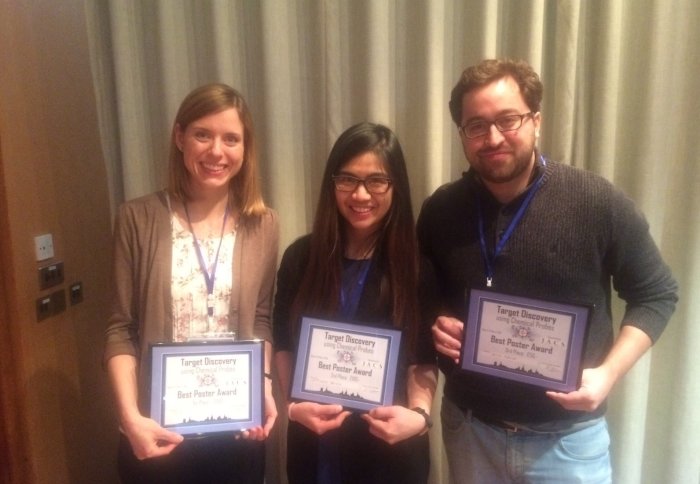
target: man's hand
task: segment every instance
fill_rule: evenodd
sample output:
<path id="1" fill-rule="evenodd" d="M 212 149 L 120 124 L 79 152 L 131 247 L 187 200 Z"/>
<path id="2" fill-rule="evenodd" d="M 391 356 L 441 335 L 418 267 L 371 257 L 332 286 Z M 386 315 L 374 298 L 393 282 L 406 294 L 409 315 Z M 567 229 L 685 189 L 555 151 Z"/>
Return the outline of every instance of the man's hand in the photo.
<path id="1" fill-rule="evenodd" d="M 457 363 L 459 362 L 461 346 L 463 338 L 464 323 L 455 318 L 446 316 L 438 316 L 432 327 L 432 331 L 434 344 L 437 351 L 451 358 Z"/>
<path id="2" fill-rule="evenodd" d="M 591 412 L 598 408 L 608 395 L 616 382 L 626 374 L 629 370 L 651 346 L 652 342 L 648 335 L 638 328 L 631 325 L 623 325 L 616 340 L 604 361 L 598 368 L 586 369 L 582 372 L 582 381 L 581 388 L 570 393 L 547 392 L 547 395 L 568 410 L 574 410 Z"/>
<path id="3" fill-rule="evenodd" d="M 362 418 L 369 423 L 369 429 L 371 434 L 385 441 L 390 444 L 394 444 L 413 436 L 422 433 L 426 427 L 426 422 L 424 417 L 418 413 L 403 406 L 390 406 L 388 407 L 378 407 L 373 409 L 367 413 L 362 415 Z"/>
<path id="4" fill-rule="evenodd" d="M 563 393 L 550 391 L 545 394 L 557 402 L 563 407 L 568 410 L 591 412 L 596 410 L 607 397 L 615 382 L 613 374 L 602 365 L 601 367 L 583 370 L 581 387 L 577 390 L 569 393 Z"/>
<path id="5" fill-rule="evenodd" d="M 288 409 L 289 420 L 298 422 L 319 435 L 321 435 L 330 430 L 339 428 L 351 412 L 343 410 L 342 405 L 324 405 L 312 402 L 302 402 L 298 403 L 291 403 Z"/>

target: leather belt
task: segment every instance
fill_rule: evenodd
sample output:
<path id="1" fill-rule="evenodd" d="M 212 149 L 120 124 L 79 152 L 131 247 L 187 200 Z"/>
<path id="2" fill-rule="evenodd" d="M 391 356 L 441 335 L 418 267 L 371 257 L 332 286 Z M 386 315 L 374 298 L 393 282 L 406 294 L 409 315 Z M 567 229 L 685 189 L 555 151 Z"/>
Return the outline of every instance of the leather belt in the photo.
<path id="1" fill-rule="evenodd" d="M 552 422 L 530 425 L 500 420 L 495 418 L 471 412 L 471 416 L 476 419 L 487 425 L 510 432 L 530 432 L 540 434 L 554 434 L 571 432 L 582 429 L 594 424 L 603 417 L 599 417 L 595 419 L 579 422 L 562 421 L 558 422 Z"/>
<path id="2" fill-rule="evenodd" d="M 508 422 L 496 419 L 478 414 L 472 413 L 472 417 L 478 420 L 483 423 L 506 431 L 515 433 L 519 431 L 526 430 L 524 427 L 519 426 L 515 423 Z"/>

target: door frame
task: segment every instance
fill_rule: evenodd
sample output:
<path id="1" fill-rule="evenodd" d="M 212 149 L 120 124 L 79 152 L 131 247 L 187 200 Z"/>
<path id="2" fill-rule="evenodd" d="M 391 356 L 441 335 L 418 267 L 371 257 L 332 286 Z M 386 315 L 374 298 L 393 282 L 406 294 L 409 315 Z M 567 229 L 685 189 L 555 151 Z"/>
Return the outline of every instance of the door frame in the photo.
<path id="1" fill-rule="evenodd" d="M 0 386 L 2 390 L 0 398 L 0 468 L 8 471 L 0 473 L 0 484 L 30 483 L 34 481 L 31 470 L 31 461 L 27 435 L 27 419 L 23 381 L 20 337 L 17 325 L 20 320 L 18 316 L 17 300 L 12 253 L 11 230 L 7 205 L 7 198 L 2 150 L 0 149 L 0 268 L 0 343 Z M 3 142 L 0 135 L 0 148 Z"/>

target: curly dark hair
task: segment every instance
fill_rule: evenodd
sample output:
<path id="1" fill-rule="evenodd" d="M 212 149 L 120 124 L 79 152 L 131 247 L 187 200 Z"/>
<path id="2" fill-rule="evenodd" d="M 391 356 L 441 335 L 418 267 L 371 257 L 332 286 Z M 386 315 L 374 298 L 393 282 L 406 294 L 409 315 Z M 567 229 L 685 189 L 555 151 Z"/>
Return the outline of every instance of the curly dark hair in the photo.
<path id="1" fill-rule="evenodd" d="M 511 59 L 487 59 L 464 70 L 452 91 L 449 103 L 450 114 L 454 122 L 459 127 L 462 121 L 462 101 L 465 94 L 477 88 L 482 87 L 505 77 L 512 77 L 518 85 L 525 101 L 532 113 L 539 112 L 543 94 L 543 86 L 538 75 L 526 61 Z"/>

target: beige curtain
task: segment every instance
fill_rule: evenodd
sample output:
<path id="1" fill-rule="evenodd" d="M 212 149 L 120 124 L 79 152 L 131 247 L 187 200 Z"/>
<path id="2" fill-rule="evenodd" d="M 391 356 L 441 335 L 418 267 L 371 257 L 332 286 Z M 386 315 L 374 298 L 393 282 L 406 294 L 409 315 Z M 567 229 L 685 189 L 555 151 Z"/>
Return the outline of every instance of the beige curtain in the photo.
<path id="1" fill-rule="evenodd" d="M 241 89 L 253 109 L 261 151 L 266 199 L 281 214 L 283 246 L 309 230 L 325 158 L 333 141 L 347 126 L 362 120 L 382 122 L 396 129 L 408 159 L 416 214 L 423 199 L 441 184 L 457 177 L 466 165 L 446 107 L 450 90 L 463 68 L 487 56 L 524 57 L 541 73 L 545 87 L 541 149 L 553 158 L 600 173 L 630 194 L 646 213 L 655 238 L 681 284 L 681 303 L 662 339 L 612 393 L 610 414 L 615 483 L 698 483 L 700 478 L 700 383 L 694 359 L 700 340 L 700 302 L 692 296 L 700 291 L 700 161 L 697 131 L 700 107 L 700 2 L 693 0 L 460 0 L 208 0 L 86 0 L 96 92 L 101 108 L 101 127 L 114 204 L 164 186 L 169 128 L 179 103 L 190 89 L 205 82 L 222 81 Z M 448 483 L 438 428 L 432 436 L 434 454 L 432 483 Z M 285 482 L 276 459 L 284 453 L 272 442 L 270 482 Z"/>

